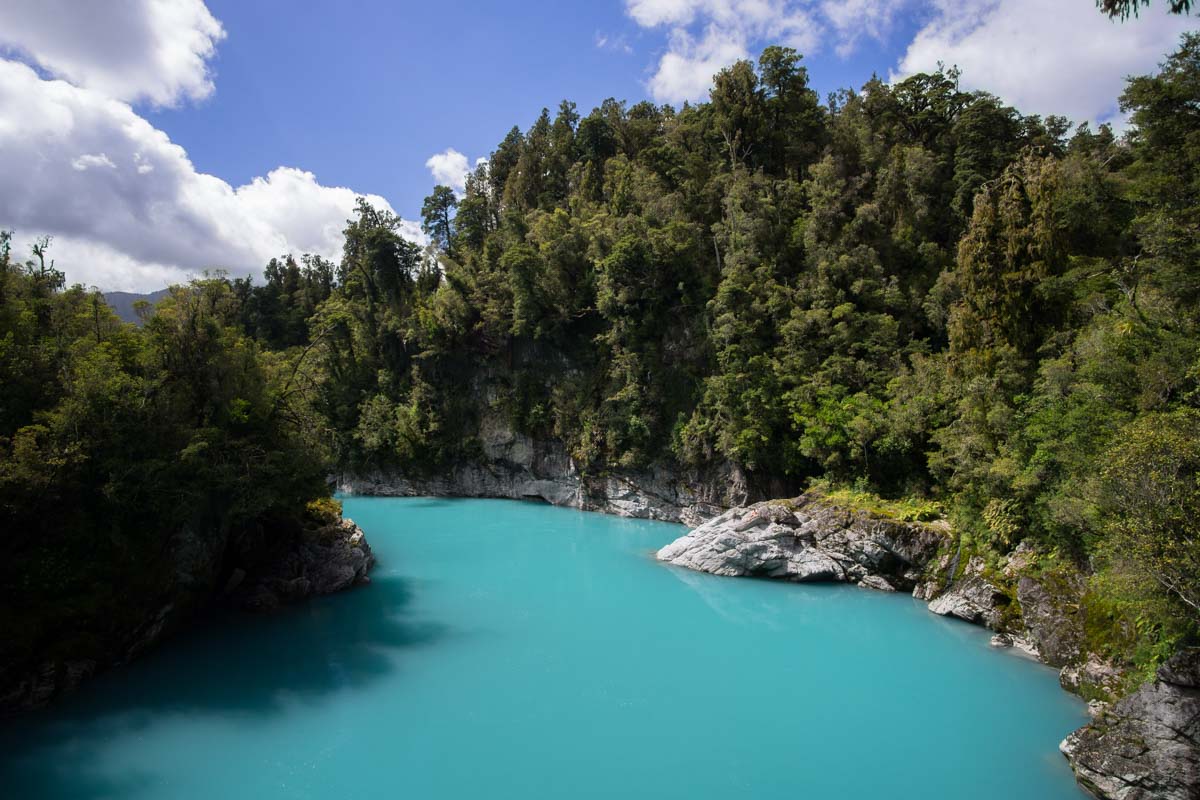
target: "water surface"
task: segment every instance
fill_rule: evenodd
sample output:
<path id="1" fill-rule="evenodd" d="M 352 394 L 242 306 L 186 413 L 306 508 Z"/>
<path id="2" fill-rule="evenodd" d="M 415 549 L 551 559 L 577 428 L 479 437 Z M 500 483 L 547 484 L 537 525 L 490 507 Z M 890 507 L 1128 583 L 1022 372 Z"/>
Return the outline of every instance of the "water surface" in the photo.
<path id="1" fill-rule="evenodd" d="M 803 586 L 711 577 L 657 564 L 650 553 L 684 532 L 681 527 L 507 501 L 350 498 L 345 509 L 365 529 L 379 559 L 372 585 L 276 615 L 234 619 L 175 640 L 133 665 L 101 677 L 49 713 L 23 718 L 0 729 L 0 786 L 9 798 L 172 798 L 206 800 L 297 798 L 828 798 L 1081 800 L 1057 742 L 1085 720 L 1082 704 L 1059 689 L 1053 670 L 991 649 L 984 631 L 932 615 L 910 598 L 839 586 Z"/>

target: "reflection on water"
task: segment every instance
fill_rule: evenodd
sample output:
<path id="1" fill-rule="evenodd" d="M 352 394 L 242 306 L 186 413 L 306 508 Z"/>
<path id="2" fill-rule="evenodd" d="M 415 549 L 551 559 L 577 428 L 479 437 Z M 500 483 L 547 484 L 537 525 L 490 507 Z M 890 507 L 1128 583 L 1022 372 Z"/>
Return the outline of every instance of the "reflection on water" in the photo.
<path id="1" fill-rule="evenodd" d="M 409 580 L 386 573 L 367 586 L 264 616 L 229 616 L 207 621 L 202 629 L 175 639 L 131 666 L 101 676 L 55 709 L 10 721 L 0 731 L 0 753 L 20 755 L 0 762 L 0 784 L 9 798 L 97 798 L 140 796 L 153 786 L 152 770 L 134 766 L 114 774 L 102 768 L 98 756 L 113 741 L 137 741 L 170 717 L 201 723 L 210 718 L 241 726 L 254 726 L 255 721 L 282 714 L 286 707 L 300 705 L 313 707 L 332 702 L 339 694 L 362 691 L 401 668 L 399 654 L 403 649 L 433 644 L 448 634 L 443 624 L 415 619 L 408 609 L 413 595 Z"/>

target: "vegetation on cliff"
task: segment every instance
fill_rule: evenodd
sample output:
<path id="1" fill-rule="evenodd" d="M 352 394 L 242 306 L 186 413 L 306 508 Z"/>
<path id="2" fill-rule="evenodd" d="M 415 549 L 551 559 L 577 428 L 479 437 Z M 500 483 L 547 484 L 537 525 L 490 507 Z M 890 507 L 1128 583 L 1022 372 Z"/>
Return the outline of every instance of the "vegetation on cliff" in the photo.
<path id="1" fill-rule="evenodd" d="M 777 46 L 717 74 L 710 102 L 680 109 L 607 101 L 583 117 L 569 101 L 508 135 L 469 178 L 461 198 L 439 186 L 425 203 L 426 252 L 401 239 L 397 220 L 363 204 L 348 228 L 345 255 L 335 274 L 293 263 L 248 298 L 327 296 L 302 330 L 285 344 L 311 349 L 301 371 L 340 464 L 427 472 L 478 454 L 476 419 L 484 405 L 504 411 L 518 431 L 562 440 L 585 473 L 732 462 L 753 473 L 829 483 L 892 498 L 922 497 L 942 505 L 975 550 L 1005 553 L 1024 540 L 1093 569 L 1115 651 L 1155 661 L 1197 627 L 1196 439 L 1200 177 L 1200 36 L 1188 35 L 1157 74 L 1131 79 L 1120 101 L 1132 124 L 1127 134 L 1023 114 L 988 94 L 960 90 L 953 69 L 890 84 L 877 80 L 819 101 L 797 53 Z"/>
<path id="2" fill-rule="evenodd" d="M 208 280 L 172 289 L 142 329 L 119 321 L 99 293 L 64 287 L 42 244 L 28 263 L 12 259 L 7 234 L 0 237 L 0 523 L 6 557 L 0 561 L 0 627 L 5 633 L 0 682 L 4 692 L 36 665 L 63 660 L 93 665 L 121 659 L 166 605 L 177 611 L 206 601 L 229 563 L 245 563 L 312 517 L 330 514 L 324 455 L 298 405 L 290 401 L 292 366 L 281 355 L 266 353 L 237 324 L 238 303 L 226 281 Z"/>
<path id="3" fill-rule="evenodd" d="M 424 205 L 426 250 L 401 238 L 399 219 L 361 202 L 347 229 L 342 262 L 284 257 L 268 265 L 265 285 L 211 278 L 174 291 L 141 333 L 117 324 L 91 293 L 59 289 L 53 272 L 4 260 L 0 362 L 7 391 L 0 413 L 1 501 L 24 556 L 9 563 L 25 577 L 35 549 L 42 569 L 87 562 L 95 548 L 138 551 L 171 520 L 183 524 L 210 508 L 228 508 L 235 525 L 287 514 L 319 495 L 324 449 L 338 465 L 431 472 L 480 454 L 476 423 L 484 405 L 507 414 L 516 430 L 561 440 L 584 473 L 733 462 L 749 472 L 938 504 L 975 549 L 1004 554 L 1024 541 L 1090 568 L 1106 621 L 1094 633 L 1122 657 L 1151 662 L 1197 630 L 1200 359 L 1200 35 L 1190 33 L 1155 75 L 1132 78 L 1120 101 L 1132 124 L 1127 134 L 1023 114 L 988 93 L 961 91 L 953 69 L 818 98 L 797 52 L 777 46 L 719 72 L 709 102 L 679 109 L 609 100 L 583 117 L 570 101 L 509 133 L 467 180 L 463 196 L 437 186 Z M 64 580 L 99 581 L 89 568 L 64 567 Z M 1138 4 L 1108 3 L 1117 15 Z"/>

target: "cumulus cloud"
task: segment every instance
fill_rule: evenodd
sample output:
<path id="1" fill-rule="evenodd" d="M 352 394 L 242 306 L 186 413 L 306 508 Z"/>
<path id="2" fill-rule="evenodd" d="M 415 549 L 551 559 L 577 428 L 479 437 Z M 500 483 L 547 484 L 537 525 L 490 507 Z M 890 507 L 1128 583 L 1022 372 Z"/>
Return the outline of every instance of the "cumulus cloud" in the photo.
<path id="1" fill-rule="evenodd" d="M 221 267 L 235 274 L 255 274 L 270 257 L 290 252 L 311 252 L 335 259 L 340 253 L 344 223 L 353 211 L 356 193 L 349 188 L 321 186 L 311 172 L 283 166 L 236 189 L 218 177 L 197 171 L 182 148 L 134 112 L 128 104 L 60 80 L 43 80 L 27 65 L 0 60 L 0 185 L 10 188 L 0 195 L 0 226 L 56 236 L 54 251 L 69 280 L 115 289 L 155 288 L 186 273 Z M 367 196 L 375 206 L 391 210 L 384 197 Z M 409 225 L 405 233 L 419 239 L 415 226 Z"/>
<path id="2" fill-rule="evenodd" d="M 1061 0 L 1050 5 L 1041 0 L 974 0 L 937 0 L 931 4 L 934 15 L 909 46 L 892 78 L 936 69 L 939 62 L 961 68 L 964 87 L 988 90 L 1027 113 L 1060 114 L 1075 120 L 1111 121 L 1118 113 L 1116 100 L 1128 75 L 1150 72 L 1176 45 L 1181 33 L 1196 26 L 1195 18 L 1148 12 L 1125 22 L 1115 22 L 1098 12 L 1092 0 Z"/>
<path id="3" fill-rule="evenodd" d="M 477 158 L 472 166 L 466 156 L 453 148 L 447 148 L 446 150 L 433 155 L 425 162 L 425 166 L 430 170 L 436 184 L 450 187 L 460 197 L 464 196 L 466 180 L 469 174 L 476 168 L 488 161 L 485 157 Z"/>
<path id="4" fill-rule="evenodd" d="M 333 259 L 340 257 L 345 222 L 353 213 L 358 193 L 349 188 L 322 186 L 311 172 L 282 166 L 237 188 L 216 176 L 197 171 L 184 150 L 134 111 L 129 102 L 141 99 L 159 105 L 203 98 L 214 90 L 207 64 L 224 32 L 200 0 L 125 0 L 119 3 L 82 3 L 71 0 L 6 0 L 0 7 L 0 43 L 39 66 L 43 74 L 16 60 L 0 60 L 0 187 L 0 228 L 16 228 L 18 247 L 27 247 L 34 235 L 47 234 L 54 238 L 52 253 L 69 280 L 108 289 L 151 290 L 210 269 L 223 269 L 235 275 L 256 274 L 272 256 L 309 252 Z M 400 233 L 421 244 L 425 239 L 415 222 L 403 222 Z M 366 195 L 373 206 L 392 211 L 384 197 Z M 45 79 L 45 72 L 63 79 Z"/>
<path id="5" fill-rule="evenodd" d="M 852 49 L 849 26 L 839 27 L 827 18 L 829 13 L 841 13 L 839 2 L 817 3 L 813 0 L 626 0 L 626 12 L 635 23 L 644 28 L 665 28 L 668 32 L 668 44 L 647 84 L 650 95 L 660 102 L 696 101 L 705 99 L 715 73 L 736 60 L 749 57 L 750 49 L 772 44 L 788 45 L 808 54 L 815 51 L 829 30 L 844 32 L 845 53 Z M 903 0 L 850 0 L 864 16 L 881 13 Z M 861 36 L 859 29 L 853 29 L 854 42 Z"/>
<path id="6" fill-rule="evenodd" d="M 77 0 L 5 0 L 0 6 L 0 44 L 37 63 L 49 73 L 112 98 L 131 102 L 144 100 L 158 106 L 174 105 L 184 99 L 200 100 L 210 95 L 214 88 L 208 64 L 225 32 L 201 0 L 124 0 L 120 2 L 81 2 Z"/>
<path id="7" fill-rule="evenodd" d="M 676 29 L 671 34 L 669 47 L 660 60 L 656 71 L 646 85 L 653 98 L 663 102 L 705 99 L 712 84 L 712 78 L 720 69 L 738 60 L 748 57 L 746 36 L 739 31 L 727 31 L 710 25 L 701 39 L 696 40 L 684 29 Z"/>
<path id="8" fill-rule="evenodd" d="M 448 186 L 461 195 L 465 189 L 465 181 L 470 169 L 467 156 L 453 148 L 449 148 L 444 151 L 431 156 L 425 163 L 437 184 Z"/>

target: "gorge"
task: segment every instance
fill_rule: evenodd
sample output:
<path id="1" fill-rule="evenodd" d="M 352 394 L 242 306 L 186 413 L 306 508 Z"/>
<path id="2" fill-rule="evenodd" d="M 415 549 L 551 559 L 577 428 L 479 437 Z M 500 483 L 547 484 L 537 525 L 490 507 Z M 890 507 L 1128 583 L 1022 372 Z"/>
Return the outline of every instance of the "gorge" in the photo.
<path id="1" fill-rule="evenodd" d="M 239 188 L 196 169 L 181 145 L 140 115 L 138 101 L 37 63 L 32 49 L 0 52 L 0 99 L 30 101 L 28 114 L 0 101 L 0 163 L 28 179 L 0 194 L 0 722 L 0 787 L 22 797 L 628 796 L 999 797 L 1191 800 L 1200 790 L 1200 31 L 1186 29 L 1193 2 L 1169 0 L 1171 50 L 1105 86 L 1105 115 L 1071 121 L 1038 100 L 1025 109 L 945 63 L 832 89 L 790 39 L 724 57 L 693 102 L 622 101 L 580 86 L 591 109 L 522 91 L 527 127 L 494 128 L 479 160 L 449 149 L 428 159 L 437 184 L 407 219 L 382 196 L 319 184 L 312 173 L 284 167 Z M 1069 12 L 1100 40 L 1150 52 L 1134 24 L 1149 0 L 1023 2 L 1051 21 Z M 292 131 L 355 133 L 337 153 L 380 179 L 410 153 L 365 152 L 367 128 L 341 118 Z M 180 281 L 143 298 L 67 281 L 104 261 L 108 273 Z M 402 108 L 359 71 L 353 112 Z M 60 211 L 90 236 L 122 232 L 125 251 L 62 237 Z M 31 29 L 75 18 L 20 0 Z M 193 61 L 205 74 L 221 35 L 214 18 Z M 329 34 L 374 32 L 349 14 Z M 88 118 L 113 141 L 74 138 Z M 1012 14 L 1015 4 L 986 2 L 977 11 Z M 761 10 L 800 2 L 735 3 Z M 421 129 L 415 104 L 402 127 Z"/>
<path id="2" fill-rule="evenodd" d="M 45 798 L 153 798 L 374 796 L 399 791 L 421 797 L 729 797 L 890 797 L 905 800 L 930 797 L 1081 799 L 1055 744 L 1085 719 L 1083 704 L 1058 689 L 1053 673 L 1025 659 L 994 654 L 983 631 L 933 616 L 905 597 L 830 585 L 793 586 L 723 579 L 663 565 L 652 554 L 686 530 L 679 526 L 507 501 L 349 497 L 344 508 L 368 534 L 378 559 L 370 585 L 292 611 L 203 627 L 118 672 L 102 676 L 58 707 L 0 732 L 6 757 L 0 775 L 13 796 Z"/>

